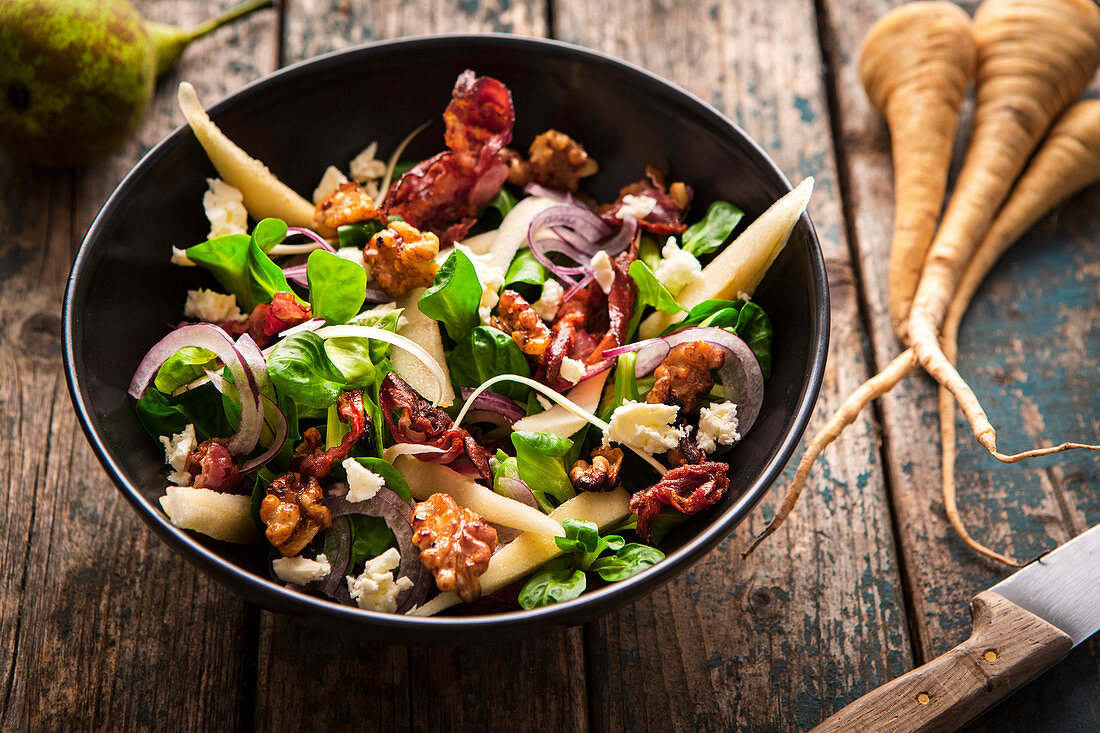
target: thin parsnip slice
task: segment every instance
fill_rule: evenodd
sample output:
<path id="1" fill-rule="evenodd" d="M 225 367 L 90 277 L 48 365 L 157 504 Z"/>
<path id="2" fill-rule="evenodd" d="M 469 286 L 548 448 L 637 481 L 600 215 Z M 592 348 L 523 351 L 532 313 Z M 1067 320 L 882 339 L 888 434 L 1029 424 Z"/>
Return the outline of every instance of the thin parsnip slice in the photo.
<path id="1" fill-rule="evenodd" d="M 588 420 L 577 415 L 561 405 L 555 404 L 549 409 L 531 416 L 520 419 L 513 426 L 513 431 L 547 432 L 564 437 L 569 437 L 588 424 Z M 582 382 L 569 391 L 565 396 L 589 413 L 596 413 L 610 370 L 607 370 Z"/>
<path id="2" fill-rule="evenodd" d="M 523 578 L 550 560 L 562 554 L 551 535 L 526 531 L 491 557 L 487 571 L 480 577 L 483 594 L 489 594 Z M 586 520 L 594 523 L 603 531 L 621 522 L 630 514 L 628 494 L 621 487 L 605 493 L 584 492 L 560 505 L 549 516 L 560 523 L 568 519 Z M 462 601 L 456 593 L 442 593 L 419 608 L 412 610 L 409 615 L 431 616 Z"/>

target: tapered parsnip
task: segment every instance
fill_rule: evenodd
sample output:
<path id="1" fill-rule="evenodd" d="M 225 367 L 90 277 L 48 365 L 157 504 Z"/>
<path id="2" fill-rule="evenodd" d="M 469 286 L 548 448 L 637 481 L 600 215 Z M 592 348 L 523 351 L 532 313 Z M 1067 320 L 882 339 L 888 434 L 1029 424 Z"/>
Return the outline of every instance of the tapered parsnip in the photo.
<path id="1" fill-rule="evenodd" d="M 910 303 L 916 290 L 922 264 L 941 212 L 960 109 L 974 75 L 977 54 L 968 15 L 952 2 L 910 2 L 885 15 L 871 28 L 861 50 L 860 74 L 869 99 L 884 116 L 890 129 L 895 181 L 895 207 L 888 282 L 890 316 L 899 338 L 904 341 Z"/>
<path id="2" fill-rule="evenodd" d="M 405 478 L 415 499 L 422 502 L 435 493 L 447 493 L 460 505 L 476 513 L 487 520 L 508 527 L 547 534 L 551 537 L 564 534 L 559 522 L 536 509 L 513 499 L 501 495 L 444 465 L 421 460 L 407 455 L 400 455 L 393 459 L 393 465 Z"/>
<path id="3" fill-rule="evenodd" d="M 735 299 L 744 294 L 751 295 L 786 244 L 795 225 L 807 207 L 814 183 L 813 178 L 806 178 L 793 190 L 774 203 L 716 256 L 702 271 L 702 278 L 685 288 L 677 297 L 677 302 L 688 309 L 708 299 Z M 683 315 L 677 317 L 658 311 L 641 323 L 639 333 L 642 338 L 650 338 L 657 335 L 673 322 L 682 319 Z"/>
<path id="4" fill-rule="evenodd" d="M 939 348 L 939 331 L 960 279 L 972 255 L 989 230 L 993 216 L 1053 118 L 1084 89 L 1100 61 L 1100 8 L 1091 0 L 985 0 L 975 16 L 973 28 L 979 51 L 974 134 L 950 203 L 928 253 L 910 313 L 908 334 L 922 367 L 956 396 L 979 442 L 1000 460 L 1011 463 L 1036 453 L 1005 455 L 996 450 L 995 432 L 976 397 Z"/>
<path id="5" fill-rule="evenodd" d="M 178 103 L 189 125 L 223 180 L 241 191 L 245 207 L 252 218 L 257 220 L 268 217 L 283 219 L 290 226 L 314 228 L 314 206 L 283 183 L 261 162 L 251 157 L 227 137 L 210 119 L 203 107 L 192 85 L 182 81 L 178 90 Z M 335 232 L 327 230 L 319 232 L 326 236 L 333 236 Z"/>
<path id="6" fill-rule="evenodd" d="M 1065 199 L 1084 188 L 1100 181 L 1100 100 L 1085 100 L 1070 107 L 1054 126 L 1026 170 L 964 273 L 943 325 L 941 340 L 945 357 L 953 364 L 956 358 L 958 329 L 962 318 L 975 292 L 994 264 L 1036 221 Z M 954 475 L 956 452 L 954 396 L 942 385 L 939 392 L 939 406 L 942 454 L 943 493 L 946 512 L 953 527 L 972 549 L 992 559 L 1012 565 L 1021 564 L 985 547 L 969 536 L 957 508 Z M 1034 455 L 1058 452 L 1075 444 L 1064 444 L 1029 452 Z"/>
<path id="7" fill-rule="evenodd" d="M 483 594 L 489 594 L 523 578 L 550 560 L 562 554 L 552 536 L 533 532 L 525 532 L 493 555 L 486 571 L 480 578 Z M 621 522 L 630 514 L 628 494 L 620 487 L 608 492 L 584 492 L 560 505 L 548 517 L 561 523 L 568 519 L 586 520 L 595 523 L 602 532 Z M 431 616 L 462 601 L 456 593 L 450 592 L 441 594 L 408 614 L 418 616 Z"/>

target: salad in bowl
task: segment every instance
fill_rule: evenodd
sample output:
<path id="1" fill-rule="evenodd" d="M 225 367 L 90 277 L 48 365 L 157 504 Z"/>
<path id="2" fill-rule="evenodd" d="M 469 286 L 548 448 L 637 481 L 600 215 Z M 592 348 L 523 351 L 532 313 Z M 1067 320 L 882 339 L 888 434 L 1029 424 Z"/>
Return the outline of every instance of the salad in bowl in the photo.
<path id="1" fill-rule="evenodd" d="M 512 140 L 516 111 L 506 85 L 470 70 L 459 75 L 446 108 L 440 152 L 420 161 L 403 156 L 420 127 L 382 161 L 373 142 L 343 170 L 330 165 L 308 202 L 237 146 L 208 118 L 190 85 L 180 85 L 180 107 L 220 177 L 210 179 L 202 203 L 211 226 L 208 240 L 164 253 L 179 267 L 203 270 L 204 286 L 180 292 L 180 322 L 142 358 L 128 389 L 142 426 L 165 450 L 166 488 L 159 505 L 174 526 L 267 553 L 269 578 L 290 589 L 370 611 L 413 615 L 529 609 L 570 600 L 595 587 L 624 580 L 662 562 L 661 541 L 670 530 L 740 488 L 726 461 L 760 416 L 771 368 L 772 322 L 751 296 L 807 206 L 812 186 L 809 178 L 745 226 L 735 201 L 695 202 L 690 181 L 668 181 L 664 171 L 648 165 L 610 201 L 587 194 L 584 182 L 600 170 L 598 157 L 563 131 L 548 128 L 529 141 Z"/>

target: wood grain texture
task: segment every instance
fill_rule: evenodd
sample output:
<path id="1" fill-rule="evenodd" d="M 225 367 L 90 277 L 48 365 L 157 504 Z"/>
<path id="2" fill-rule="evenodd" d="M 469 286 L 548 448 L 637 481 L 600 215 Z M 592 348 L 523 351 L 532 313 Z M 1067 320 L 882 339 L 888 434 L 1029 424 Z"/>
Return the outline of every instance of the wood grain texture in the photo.
<path id="1" fill-rule="evenodd" d="M 588 629 L 593 725 L 598 729 L 676 730 L 800 730 L 810 727 L 840 707 L 850 690 L 868 691 L 872 680 L 895 675 L 912 665 L 875 430 L 867 418 L 852 427 L 848 449 L 830 455 L 792 518 L 746 562 L 739 558 L 749 539 L 763 528 L 790 476 L 788 472 L 752 520 L 680 580 Z M 624 1 L 613 3 L 558 2 L 555 11 L 557 37 L 622 56 L 678 83 L 725 111 L 763 145 L 793 181 L 812 174 L 818 182 L 809 207 L 828 262 L 833 312 L 829 367 L 811 432 L 823 423 L 823 416 L 867 375 L 856 295 L 837 190 L 828 110 L 812 3 L 793 0 L 759 3 L 637 3 Z"/>
<path id="2" fill-rule="evenodd" d="M 1097 441 L 1100 343 L 1098 331 L 1098 250 L 1092 234 L 1100 227 L 1096 192 L 1089 190 L 1041 221 L 992 271 L 963 324 L 960 337 L 960 372 L 969 380 L 999 431 L 1007 451 L 1070 439 Z M 1009 569 L 989 564 L 965 547 L 948 525 L 940 494 L 939 446 L 935 388 L 929 377 L 922 375 L 905 380 L 878 406 L 886 434 L 885 453 L 892 503 L 897 518 L 918 662 L 935 658 L 968 634 L 967 600 L 1007 575 Z M 886 287 L 893 203 L 892 171 L 886 127 L 867 101 L 858 76 L 858 49 L 864 35 L 878 18 L 900 3 L 896 0 L 822 0 L 820 23 L 834 95 L 841 178 L 851 236 L 857 252 L 862 305 L 868 321 L 876 368 L 884 366 L 901 350 L 886 315 Z M 1024 560 L 1036 556 L 1100 521 L 1097 455 L 1075 452 L 1010 466 L 1000 465 L 971 439 L 968 426 L 960 422 L 957 472 L 960 512 L 980 542 Z M 972 726 L 976 730 L 1082 730 L 1095 728 L 1100 712 L 1100 646 L 1095 639 L 1076 649 L 1067 661 Z M 953 165 L 956 171 L 969 136 L 969 114 L 965 114 Z M 847 438 L 831 450 L 848 451 Z M 977 2 L 959 3 L 972 14 Z"/>
<path id="3" fill-rule="evenodd" d="M 0 579 L 0 642 L 3 646 L 1 728 L 8 730 L 154 729 L 201 730 L 236 728 L 248 721 L 253 613 L 240 601 L 192 569 L 151 534 L 123 501 L 97 463 L 78 426 L 66 391 L 60 353 L 62 294 L 73 255 L 92 218 L 115 185 L 146 148 L 179 123 L 170 89 L 182 73 L 211 96 L 272 69 L 276 26 L 271 11 L 198 42 L 164 83 L 134 141 L 104 162 L 79 173 L 33 171 L 0 158 L 0 429 L 0 451 L 6 468 L 0 508 L 5 518 Z M 195 23 L 211 10 L 208 3 L 176 0 L 138 3 L 147 17 L 168 22 Z"/>
<path id="4" fill-rule="evenodd" d="M 814 733 L 828 733 L 859 730 L 868 733 L 949 733 L 1062 659 L 1073 646 L 1072 639 L 1053 625 L 991 591 L 986 591 L 976 596 L 971 605 L 974 629 L 967 640 L 939 657 L 863 696 L 814 729 Z"/>

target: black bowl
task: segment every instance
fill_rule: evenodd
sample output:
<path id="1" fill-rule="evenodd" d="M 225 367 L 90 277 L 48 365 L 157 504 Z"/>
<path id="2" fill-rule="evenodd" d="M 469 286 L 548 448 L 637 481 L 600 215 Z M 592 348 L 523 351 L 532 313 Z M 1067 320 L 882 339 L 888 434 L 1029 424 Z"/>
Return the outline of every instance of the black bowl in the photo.
<path id="1" fill-rule="evenodd" d="M 216 174 L 190 130 L 181 126 L 146 155 L 118 187 L 92 225 L 80 249 L 69 280 L 64 309 L 65 364 L 70 391 L 83 428 L 104 467 L 139 514 L 174 551 L 252 603 L 395 643 L 477 642 L 553 625 L 575 625 L 621 606 L 671 579 L 721 541 L 756 505 L 788 461 L 809 419 L 823 376 L 828 340 L 829 309 L 825 267 L 812 225 L 805 215 L 756 295 L 775 323 L 774 366 L 761 416 L 750 434 L 730 455 L 732 487 L 722 502 L 683 525 L 663 543 L 668 559 L 641 574 L 557 605 L 488 616 L 418 618 L 367 612 L 292 592 L 266 579 L 264 551 L 216 541 L 172 527 L 156 502 L 166 486 L 163 452 L 139 425 L 126 387 L 144 352 L 179 319 L 184 291 L 206 281 L 201 273 L 169 265 L 169 248 L 203 241 L 207 227 L 200 208 L 206 177 Z M 493 35 L 409 38 L 350 49 L 291 66 L 243 88 L 211 109 L 211 116 L 230 137 L 297 191 L 311 192 L 327 164 L 346 162 L 371 139 L 389 151 L 418 123 L 431 119 L 434 127 L 419 136 L 409 156 L 428 156 L 443 148 L 441 115 L 456 76 L 467 67 L 502 80 L 512 90 L 516 109 L 515 146 L 522 149 L 540 131 L 553 126 L 577 138 L 602 165 L 588 189 L 601 200 L 612 200 L 620 186 L 639 178 L 648 163 L 695 187 L 697 208 L 716 199 L 733 200 L 754 218 L 790 188 L 789 182 L 757 144 L 728 119 L 697 98 L 642 69 L 593 52 L 557 42 Z"/>

